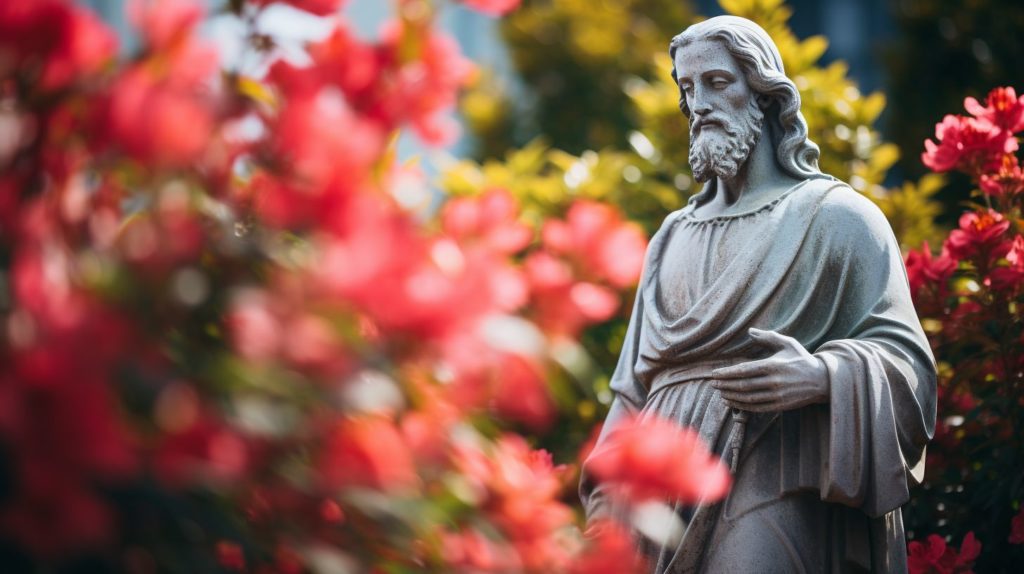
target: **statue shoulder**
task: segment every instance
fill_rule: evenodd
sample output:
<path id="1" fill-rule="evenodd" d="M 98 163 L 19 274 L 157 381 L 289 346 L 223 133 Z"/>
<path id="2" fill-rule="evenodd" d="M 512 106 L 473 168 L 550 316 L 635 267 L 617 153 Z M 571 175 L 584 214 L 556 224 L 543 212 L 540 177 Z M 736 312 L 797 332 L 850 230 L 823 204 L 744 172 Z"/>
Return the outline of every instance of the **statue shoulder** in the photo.
<path id="1" fill-rule="evenodd" d="M 813 225 L 837 239 L 845 239 L 855 245 L 866 246 L 872 243 L 880 245 L 895 243 L 895 238 L 891 226 L 879 207 L 866 197 L 843 182 L 827 180 L 816 184 L 814 189 L 819 190 L 820 200 Z"/>

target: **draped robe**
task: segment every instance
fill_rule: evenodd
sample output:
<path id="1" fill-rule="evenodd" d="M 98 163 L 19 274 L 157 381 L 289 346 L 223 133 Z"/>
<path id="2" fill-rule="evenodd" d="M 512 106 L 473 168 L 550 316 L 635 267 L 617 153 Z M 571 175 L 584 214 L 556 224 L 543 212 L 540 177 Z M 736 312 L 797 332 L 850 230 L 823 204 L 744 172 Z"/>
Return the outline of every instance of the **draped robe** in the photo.
<path id="1" fill-rule="evenodd" d="M 611 383 L 614 399 L 595 452 L 625 414 L 665 417 L 692 428 L 729 464 L 733 452 L 727 446 L 737 427 L 732 413 L 708 378 L 714 368 L 763 358 L 769 354 L 747 335 L 751 326 L 791 336 L 827 365 L 830 401 L 780 413 L 751 414 L 736 463 L 733 489 L 724 503 L 674 507 L 687 526 L 680 543 L 665 547 L 637 535 L 639 549 L 646 554 L 653 572 L 694 572 L 746 567 L 730 560 L 757 539 L 775 541 L 749 547 L 760 571 L 906 571 L 906 553 L 900 506 L 909 500 L 909 485 L 922 479 L 925 446 L 933 433 L 935 414 L 935 363 L 911 301 L 905 268 L 891 228 L 877 207 L 845 185 L 827 176 L 803 181 L 769 203 L 741 214 L 708 218 L 693 215 L 707 190 L 670 215 L 651 241 L 623 349 Z M 589 518 L 617 514 L 614 503 L 588 473 L 585 462 L 580 492 Z"/>

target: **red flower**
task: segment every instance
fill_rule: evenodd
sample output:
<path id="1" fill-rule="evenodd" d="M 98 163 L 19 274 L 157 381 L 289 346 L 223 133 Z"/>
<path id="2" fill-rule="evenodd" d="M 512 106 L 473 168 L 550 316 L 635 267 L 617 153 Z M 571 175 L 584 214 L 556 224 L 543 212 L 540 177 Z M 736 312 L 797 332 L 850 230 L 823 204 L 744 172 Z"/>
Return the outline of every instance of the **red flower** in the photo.
<path id="1" fill-rule="evenodd" d="M 192 30 L 201 22 L 205 14 L 204 6 L 195 0 L 129 0 L 128 13 L 132 22 L 142 34 L 150 49 L 156 51 L 169 50 L 182 43 L 187 42 Z"/>
<path id="2" fill-rule="evenodd" d="M 351 105 L 364 112 L 371 111 L 365 108 L 372 106 L 375 89 L 379 89 L 387 60 L 385 52 L 378 47 L 364 42 L 357 37 L 343 24 L 338 24 L 328 37 L 321 41 L 311 44 L 308 49 L 313 65 L 312 69 L 305 72 L 292 70 L 293 77 L 288 81 L 293 84 L 297 81 L 311 86 L 334 85 L 340 88 L 346 95 Z"/>
<path id="3" fill-rule="evenodd" d="M 447 567 L 454 572 L 500 573 L 518 571 L 521 567 L 521 562 L 515 552 L 505 544 L 497 541 L 493 541 L 474 529 L 468 529 L 457 533 L 445 532 L 441 533 L 441 557 Z"/>
<path id="4" fill-rule="evenodd" d="M 342 419 L 332 430 L 322 455 L 319 468 L 326 485 L 331 488 L 366 487 L 386 491 L 404 490 L 414 487 L 418 482 L 412 455 L 400 432 L 389 418 L 376 415 Z"/>
<path id="5" fill-rule="evenodd" d="M 554 335 L 575 338 L 584 327 L 610 319 L 621 304 L 617 291 L 635 284 L 641 271 L 646 244 L 642 231 L 634 224 L 624 221 L 620 213 L 612 206 L 590 201 L 577 201 L 570 208 L 564 221 L 553 219 L 545 222 L 542 231 L 543 250 L 531 254 L 525 261 L 525 269 L 530 286 L 536 321 L 544 330 Z"/>
<path id="6" fill-rule="evenodd" d="M 974 97 L 965 98 L 964 106 L 967 111 L 977 118 L 1009 134 L 1013 134 L 1024 130 L 1024 96 L 1017 97 L 1013 87 L 998 87 L 989 92 L 986 99 L 986 106 L 982 106 Z"/>
<path id="7" fill-rule="evenodd" d="M 571 206 L 564 221 L 550 220 L 545 223 L 542 232 L 544 247 L 553 253 L 565 256 L 578 265 L 583 275 L 605 280 L 615 287 L 622 288 L 634 285 L 639 278 L 646 248 L 646 242 L 642 230 L 635 224 L 625 221 L 620 213 L 611 205 L 581 199 Z"/>
<path id="8" fill-rule="evenodd" d="M 1024 175 L 1019 165 L 1017 157 L 1013 154 L 1004 154 L 1000 160 L 998 170 L 995 174 L 985 173 L 980 176 L 980 186 L 982 191 L 994 197 L 1010 197 L 1024 191 Z"/>
<path id="9" fill-rule="evenodd" d="M 532 308 L 537 323 L 546 331 L 554 335 L 574 339 L 585 326 L 611 319 L 620 304 L 619 295 L 610 288 L 592 283 L 575 281 L 569 264 L 545 251 L 532 253 L 525 261 L 525 269 L 533 301 Z"/>
<path id="10" fill-rule="evenodd" d="M 1012 518 L 1011 525 L 1011 532 L 1008 541 L 1012 544 L 1024 544 L 1024 507 Z"/>
<path id="11" fill-rule="evenodd" d="M 933 171 L 940 172 L 958 169 L 975 175 L 999 154 L 1014 153 L 1019 146 L 1013 135 L 981 120 L 960 116 L 946 115 L 942 122 L 936 125 L 936 137 L 938 144 L 929 139 L 924 142 L 926 150 L 922 155 L 922 162 Z"/>
<path id="12" fill-rule="evenodd" d="M 587 533 L 588 540 L 586 548 L 574 560 L 569 570 L 570 574 L 619 574 L 631 572 L 639 572 L 647 570 L 642 559 L 636 552 L 631 534 L 617 523 L 610 520 L 600 520 L 589 526 Z"/>
<path id="13" fill-rule="evenodd" d="M 482 507 L 512 543 L 527 571 L 534 572 L 556 571 L 569 559 L 565 548 L 558 544 L 554 533 L 572 523 L 572 511 L 558 499 L 565 476 L 565 468 L 553 466 L 549 452 L 532 450 L 519 435 L 505 435 L 498 440 L 492 452 L 486 453 L 476 448 L 461 448 L 456 454 L 456 463 L 463 474 L 483 495 Z"/>
<path id="14" fill-rule="evenodd" d="M 726 495 L 731 481 L 728 470 L 722 462 L 713 456 L 696 432 L 659 418 L 643 419 L 627 419 L 612 431 L 603 445 L 599 445 L 584 464 L 599 482 L 610 487 L 613 496 L 631 501 L 654 499 L 679 500 L 687 504 L 703 500 L 716 500 Z"/>
<path id="15" fill-rule="evenodd" d="M 186 486 L 211 482 L 227 484 L 242 477 L 249 466 L 250 453 L 248 445 L 235 431 L 227 427 L 213 412 L 207 415 L 198 415 L 190 421 L 183 421 L 184 428 L 169 428 L 155 454 L 153 462 L 154 472 L 159 479 L 172 486 Z"/>
<path id="16" fill-rule="evenodd" d="M 948 249 L 944 248 L 938 257 L 933 257 L 932 252 L 926 240 L 919 251 L 910 250 L 906 257 L 906 265 L 911 292 L 915 294 L 926 284 L 937 285 L 940 290 L 944 291 L 948 280 L 957 267 L 957 261 L 949 256 Z"/>
<path id="17" fill-rule="evenodd" d="M 356 38 L 343 26 L 337 27 L 328 38 L 309 47 L 313 63 L 312 67 L 300 69 L 279 62 L 271 69 L 270 80 L 292 94 L 299 90 L 309 93 L 324 87 L 335 86 L 339 88 L 349 106 L 359 117 L 376 124 L 381 131 L 387 133 L 409 124 L 423 140 L 432 144 L 445 144 L 454 137 L 458 127 L 444 114 L 455 105 L 459 90 L 470 77 L 472 66 L 461 54 L 454 39 L 430 29 L 423 29 L 400 22 L 392 22 L 383 30 L 381 44 L 375 46 L 366 44 Z"/>
<path id="18" fill-rule="evenodd" d="M 269 298 L 266 294 L 256 291 L 247 291 L 237 295 L 228 314 L 224 320 L 236 353 L 243 358 L 251 361 L 262 362 L 276 357 L 283 344 L 283 335 L 281 322 L 271 308 Z"/>
<path id="19" fill-rule="evenodd" d="M 534 429 L 545 429 L 551 424 L 555 414 L 554 405 L 541 369 L 526 357 L 519 355 L 504 353 L 496 370 L 496 380 L 494 394 L 494 409 L 499 416 L 524 423 Z"/>
<path id="20" fill-rule="evenodd" d="M 246 563 L 244 552 L 238 544 L 225 540 L 221 540 L 216 545 L 217 560 L 221 567 L 227 570 L 240 571 L 244 571 Z"/>
<path id="21" fill-rule="evenodd" d="M 208 145 L 214 129 L 215 117 L 214 102 L 209 87 L 218 65 L 217 52 L 213 46 L 195 39 L 191 33 L 198 15 L 186 7 L 172 10 L 170 21 L 161 13 L 153 13 L 157 8 L 139 12 L 140 24 L 153 42 L 169 44 L 123 72 L 111 88 L 104 115 L 100 118 L 99 127 L 105 130 L 109 140 L 137 160 L 151 167 L 183 167 L 199 159 Z"/>
<path id="22" fill-rule="evenodd" d="M 513 10 L 519 6 L 521 0 L 462 0 L 464 4 L 478 11 L 494 16 L 501 16 Z"/>
<path id="23" fill-rule="evenodd" d="M 968 259 L 983 251 L 988 251 L 1001 243 L 1003 234 L 1009 229 L 1010 223 L 1002 214 L 990 209 L 985 211 L 967 212 L 960 217 L 958 229 L 951 231 L 944 245 L 943 250 L 948 252 L 949 256 L 959 260 Z"/>
<path id="24" fill-rule="evenodd" d="M 528 245 L 533 235 L 532 230 L 526 225 L 518 221 L 519 207 L 514 197 L 505 189 L 492 189 L 477 197 L 455 198 L 447 202 L 441 215 L 442 227 L 446 233 L 461 243 L 478 242 L 497 253 L 509 255 L 519 252 Z"/>
<path id="25" fill-rule="evenodd" d="M 83 76 L 97 71 L 114 56 L 117 47 L 116 36 L 106 25 L 89 10 L 73 3 L 59 0 L 38 0 L 24 1 L 14 0 L 0 3 L 0 53 L 4 54 L 4 66 L 0 73 L 0 78 L 6 78 L 10 69 L 22 71 L 38 69 L 39 76 L 31 81 L 46 90 L 60 89 Z"/>
<path id="26" fill-rule="evenodd" d="M 969 532 L 964 538 L 959 552 L 948 546 L 942 537 L 934 534 L 928 536 L 927 544 L 917 541 L 910 542 L 908 546 L 908 569 L 911 574 L 971 574 L 973 563 L 980 553 L 981 544 L 976 541 L 973 532 Z"/>
<path id="27" fill-rule="evenodd" d="M 271 4 L 275 2 L 279 2 L 293 6 L 301 10 L 320 16 L 330 16 L 338 12 L 348 0 L 256 0 L 252 3 L 264 5 Z"/>
<path id="28" fill-rule="evenodd" d="M 993 287 L 999 289 L 1012 288 L 1020 284 L 1024 279 L 1024 237 L 1018 234 L 1014 239 L 1005 257 L 1009 264 L 1007 267 L 998 267 L 992 270 L 990 274 L 990 280 Z"/>
<path id="29" fill-rule="evenodd" d="M 331 183 L 344 182 L 343 189 L 352 190 L 368 179 L 370 167 L 381 157 L 385 138 L 379 127 L 356 113 L 337 90 L 323 89 L 310 94 L 292 94 L 274 123 L 273 151 L 284 159 L 300 185 L 296 190 L 302 192 L 292 198 L 305 204 L 327 192 L 324 186 Z"/>
<path id="30" fill-rule="evenodd" d="M 506 190 L 493 189 L 476 198 L 456 198 L 447 202 L 441 216 L 443 231 L 458 242 L 471 266 L 488 277 L 495 304 L 503 310 L 512 311 L 527 303 L 528 293 L 526 279 L 519 268 L 511 264 L 509 257 L 523 250 L 531 241 L 533 233 L 530 227 L 518 221 L 518 204 Z"/>
<path id="31" fill-rule="evenodd" d="M 415 60 L 405 61 L 402 57 L 403 46 L 417 37 L 417 32 L 397 23 L 385 29 L 383 36 L 383 46 L 387 51 L 392 75 L 391 82 L 380 82 L 384 85 L 390 84 L 393 88 L 380 94 L 377 109 L 388 117 L 399 123 L 409 123 L 422 140 L 430 144 L 443 145 L 453 140 L 458 130 L 452 119 L 442 115 L 455 105 L 459 89 L 469 80 L 473 65 L 461 55 L 457 43 L 450 37 L 428 29 L 426 35 L 419 38 L 419 55 Z"/>
<path id="32" fill-rule="evenodd" d="M 110 508 L 77 477 L 64 474 L 57 469 L 36 468 L 29 472 L 23 472 L 18 481 L 24 486 L 11 501 L 6 503 L 0 513 L 0 526 L 6 536 L 38 555 L 58 555 L 63 552 L 87 549 L 114 541 L 115 520 Z"/>

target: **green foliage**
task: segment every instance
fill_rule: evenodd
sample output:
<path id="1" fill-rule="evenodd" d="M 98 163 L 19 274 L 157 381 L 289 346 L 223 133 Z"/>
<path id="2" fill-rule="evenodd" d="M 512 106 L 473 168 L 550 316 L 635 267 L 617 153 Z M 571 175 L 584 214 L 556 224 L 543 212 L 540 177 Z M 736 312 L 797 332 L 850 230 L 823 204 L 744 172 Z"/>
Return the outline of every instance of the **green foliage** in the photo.
<path id="1" fill-rule="evenodd" d="M 933 245 L 941 244 L 942 236 L 939 230 L 931 223 L 942 213 L 941 204 L 933 200 L 934 196 L 945 185 L 946 179 L 942 174 L 925 174 L 918 182 L 905 182 L 901 187 L 885 191 L 883 195 L 873 198 L 887 218 L 895 233 L 905 247 L 918 247 L 926 241 Z"/>
<path id="2" fill-rule="evenodd" d="M 492 158 L 542 135 L 555 147 L 576 154 L 588 149 L 625 145 L 627 135 L 634 127 L 628 111 L 629 102 L 621 87 L 630 76 L 646 77 L 651 73 L 649 55 L 665 51 L 670 39 L 694 19 L 690 2 L 679 0 L 621 0 L 601 2 L 590 0 L 524 0 L 521 7 L 502 21 L 502 34 L 509 47 L 515 68 L 530 92 L 527 99 L 532 101 L 528 109 L 517 107 L 498 89 L 484 82 L 466 96 L 473 105 L 464 111 L 475 133 L 482 136 L 481 152 Z M 515 122 L 509 122 L 508 114 L 517 114 Z M 507 129 L 515 125 L 518 131 Z"/>
<path id="3" fill-rule="evenodd" d="M 521 202 L 525 218 L 534 223 L 551 216 L 561 216 L 574 199 L 590 199 L 610 203 L 620 207 L 629 219 L 640 223 L 651 233 L 668 212 L 681 206 L 682 200 L 678 189 L 658 179 L 662 174 L 656 171 L 656 166 L 633 152 L 609 150 L 599 152 L 585 151 L 579 157 L 551 147 L 541 140 L 535 140 L 522 148 L 510 152 L 501 160 L 487 160 L 481 163 L 468 160 L 458 162 L 442 176 L 441 186 L 449 193 L 457 196 L 472 195 L 491 188 L 506 188 Z"/>
<path id="4" fill-rule="evenodd" d="M 558 76 L 561 87 L 551 96 L 539 96 L 537 117 L 563 118 L 554 122 L 539 121 L 543 140 L 535 140 L 522 150 L 507 152 L 505 163 L 489 159 L 481 166 L 463 161 L 446 179 L 445 188 L 457 193 L 473 186 L 456 184 L 460 176 L 491 186 L 508 187 L 531 210 L 557 215 L 577 196 L 613 202 L 652 233 L 668 211 L 678 208 L 695 191 L 688 165 L 688 126 L 678 107 L 679 92 L 671 78 L 672 64 L 667 53 L 668 40 L 690 23 L 684 10 L 668 10 L 654 2 L 598 3 L 556 0 L 527 2 L 505 22 L 505 33 L 522 79 L 544 91 L 542 78 Z M 882 93 L 863 95 L 848 75 L 845 63 L 818 64 L 829 43 L 822 35 L 799 40 L 787 25 L 793 11 L 780 0 L 722 0 L 725 11 L 759 22 L 776 41 L 788 73 L 799 89 L 810 138 L 821 147 L 820 169 L 844 181 L 877 203 L 889 217 L 904 248 L 940 237 L 932 225 L 941 208 L 932 200 L 941 184 L 935 177 L 889 190 L 883 186 L 887 172 L 900 157 L 899 148 L 883 139 L 874 127 L 887 102 Z M 512 106 L 498 98 L 495 86 L 484 81 L 464 99 L 463 111 L 477 131 L 485 158 L 504 147 L 493 135 L 510 133 Z M 564 129 L 575 129 L 579 112 L 588 115 L 584 124 L 600 131 L 614 124 L 616 137 L 566 138 Z M 615 76 L 610 92 L 593 85 L 601 74 Z M 609 47 L 622 45 L 622 34 L 632 34 L 627 51 L 617 56 Z M 608 26 L 604 42 L 591 41 L 590 31 Z M 642 14 L 666 14 L 653 29 Z M 589 107 L 596 103 L 611 106 L 607 111 Z M 558 36 L 560 41 L 546 45 L 543 39 Z M 591 71 L 580 79 L 576 73 L 582 69 Z M 618 14 L 613 25 L 607 14 Z"/>

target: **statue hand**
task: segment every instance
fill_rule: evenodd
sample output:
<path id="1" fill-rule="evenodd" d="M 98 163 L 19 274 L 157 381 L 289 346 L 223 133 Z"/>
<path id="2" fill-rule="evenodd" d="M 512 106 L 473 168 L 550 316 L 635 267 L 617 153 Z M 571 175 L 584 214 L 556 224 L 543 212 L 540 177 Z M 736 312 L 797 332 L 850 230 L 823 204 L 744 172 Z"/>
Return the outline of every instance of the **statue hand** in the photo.
<path id="1" fill-rule="evenodd" d="M 770 357 L 712 371 L 713 385 L 732 408 L 755 412 L 770 412 L 790 410 L 811 404 L 828 402 L 830 394 L 828 373 L 825 364 L 809 352 L 795 339 L 775 332 L 751 328 L 748 332 L 755 342 L 775 351 Z"/>

